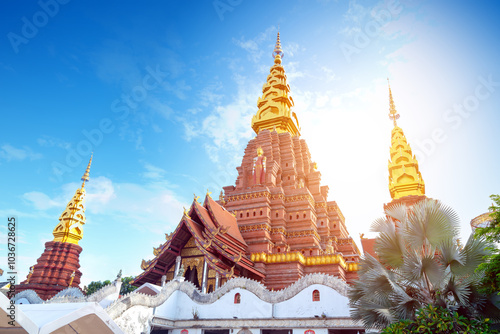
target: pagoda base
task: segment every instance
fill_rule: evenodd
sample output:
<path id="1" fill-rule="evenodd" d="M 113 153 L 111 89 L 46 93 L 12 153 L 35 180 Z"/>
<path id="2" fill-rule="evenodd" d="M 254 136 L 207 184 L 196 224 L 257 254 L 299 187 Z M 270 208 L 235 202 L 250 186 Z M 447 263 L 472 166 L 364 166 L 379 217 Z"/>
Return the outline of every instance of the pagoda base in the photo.
<path id="1" fill-rule="evenodd" d="M 30 278 L 15 287 L 16 293 L 26 290 L 34 290 L 42 300 L 47 300 L 51 298 L 60 291 L 70 287 L 74 287 L 79 288 L 80 280 L 82 274 L 79 269 L 79 256 L 82 250 L 80 246 L 75 244 L 50 241 L 45 244 L 45 250 L 38 260 L 36 265 L 34 265 L 32 273 L 28 277 Z M 73 272 L 75 276 L 72 278 Z"/>

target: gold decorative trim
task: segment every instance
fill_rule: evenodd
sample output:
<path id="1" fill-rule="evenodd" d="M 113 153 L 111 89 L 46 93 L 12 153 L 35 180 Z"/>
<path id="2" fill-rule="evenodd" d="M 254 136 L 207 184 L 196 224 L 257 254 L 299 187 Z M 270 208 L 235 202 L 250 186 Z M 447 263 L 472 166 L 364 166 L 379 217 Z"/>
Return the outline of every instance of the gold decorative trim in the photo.
<path id="1" fill-rule="evenodd" d="M 313 230 L 308 230 L 289 232 L 287 233 L 283 227 L 275 228 L 271 228 L 266 224 L 257 224 L 253 225 L 245 226 L 240 226 L 239 229 L 241 233 L 265 230 L 272 234 L 283 234 L 285 237 L 290 238 L 309 236 L 314 235 L 319 241 L 321 238 L 317 232 Z"/>
<path id="2" fill-rule="evenodd" d="M 182 262 L 181 263 L 187 271 L 187 267 L 191 267 L 192 270 L 196 266 L 198 279 L 199 284 L 202 284 L 203 258 L 204 257 L 197 257 L 195 258 L 182 258 Z"/>
<path id="3" fill-rule="evenodd" d="M 155 257 L 158 256 L 158 255 L 161 251 L 163 245 L 161 243 L 160 246 L 157 248 L 153 247 L 153 253 Z"/>
<path id="4" fill-rule="evenodd" d="M 310 236 L 314 236 L 319 240 L 321 240 L 321 238 L 317 232 L 313 230 L 304 230 L 300 231 L 288 232 L 286 235 L 287 238 L 292 238 Z"/>
<path id="5" fill-rule="evenodd" d="M 240 232 L 249 232 L 254 231 L 265 230 L 269 232 L 271 232 L 271 228 L 266 224 L 254 224 L 256 225 L 240 226 L 239 227 Z"/>
<path id="6" fill-rule="evenodd" d="M 188 248 L 197 247 L 195 241 L 194 237 L 191 237 L 185 245 L 184 248 Z"/>
<path id="7" fill-rule="evenodd" d="M 151 260 L 147 261 L 146 262 L 143 258 L 141 264 L 141 269 L 144 270 L 148 269 L 152 262 L 154 261 Z"/>
<path id="8" fill-rule="evenodd" d="M 197 249 L 199 248 L 186 248 L 186 247 L 181 250 L 181 256 L 202 256 L 203 254 L 202 252 Z"/>
<path id="9" fill-rule="evenodd" d="M 226 196 L 225 198 L 225 202 L 227 203 L 241 200 L 245 200 L 258 198 L 262 197 L 271 198 L 271 194 L 268 192 L 256 192 L 254 193 L 249 193 L 237 195 L 230 196 Z"/>
<path id="10" fill-rule="evenodd" d="M 341 254 L 328 254 L 316 256 L 311 256 L 307 257 L 303 254 L 299 252 L 295 252 L 277 253 L 271 254 L 262 252 L 260 253 L 251 253 L 250 258 L 253 262 L 270 263 L 277 263 L 298 262 L 302 264 L 307 266 L 324 265 L 337 264 L 341 266 L 344 270 L 349 271 L 357 271 L 359 268 L 359 264 L 356 262 L 347 262 Z"/>
<path id="11" fill-rule="evenodd" d="M 287 235 L 285 229 L 282 227 L 278 227 L 280 228 L 272 228 L 271 230 L 271 234 L 281 234 L 285 236 Z"/>

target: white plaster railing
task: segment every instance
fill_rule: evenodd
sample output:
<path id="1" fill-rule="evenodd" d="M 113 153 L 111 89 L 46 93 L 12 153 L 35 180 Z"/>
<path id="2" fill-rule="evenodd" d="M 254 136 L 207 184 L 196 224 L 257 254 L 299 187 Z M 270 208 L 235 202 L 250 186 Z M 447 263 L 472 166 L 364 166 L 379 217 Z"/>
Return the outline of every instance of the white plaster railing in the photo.
<path id="1" fill-rule="evenodd" d="M 189 281 L 180 281 L 175 279 L 164 285 L 161 291 L 157 295 L 153 296 L 134 291 L 124 296 L 110 305 L 106 310 L 111 318 L 115 319 L 122 315 L 125 311 L 134 306 L 158 307 L 162 304 L 176 291 L 182 291 L 194 301 L 201 304 L 210 304 L 214 302 L 224 295 L 237 288 L 245 289 L 254 294 L 263 301 L 270 303 L 279 303 L 287 300 L 298 294 L 299 292 L 313 284 L 319 284 L 327 286 L 333 289 L 343 296 L 347 297 L 347 284 L 343 281 L 331 275 L 314 273 L 303 277 L 293 284 L 283 290 L 275 291 L 270 291 L 266 289 L 264 285 L 257 281 L 246 278 L 235 278 L 228 281 L 220 288 L 208 294 L 204 294 L 199 290 Z"/>
<path id="2" fill-rule="evenodd" d="M 73 287 L 67 288 L 59 292 L 51 298 L 45 301 L 39 297 L 35 290 L 25 290 L 15 295 L 12 299 L 15 302 L 23 298 L 27 299 L 30 304 L 39 304 L 62 303 L 94 302 L 100 303 L 102 301 L 113 294 L 119 294 L 122 283 L 121 280 L 117 280 L 105 286 L 88 296 L 85 296 L 79 288 Z"/>

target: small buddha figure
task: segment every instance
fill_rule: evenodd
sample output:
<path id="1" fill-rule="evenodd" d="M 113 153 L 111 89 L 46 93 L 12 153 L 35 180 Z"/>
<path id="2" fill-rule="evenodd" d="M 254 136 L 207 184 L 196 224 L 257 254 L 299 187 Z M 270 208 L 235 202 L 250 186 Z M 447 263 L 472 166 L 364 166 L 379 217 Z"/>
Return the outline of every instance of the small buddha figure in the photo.
<path id="1" fill-rule="evenodd" d="M 304 180 L 303 178 L 300 178 L 298 184 L 298 188 L 304 188 L 305 185 Z"/>
<path id="2" fill-rule="evenodd" d="M 266 157 L 262 154 L 264 153 L 262 148 L 258 146 L 257 153 L 257 157 L 254 158 L 253 169 L 254 185 L 258 185 L 263 184 L 265 183 L 266 163 Z"/>
<path id="3" fill-rule="evenodd" d="M 70 288 L 72 284 L 75 277 L 75 271 L 73 271 L 70 277 L 70 281 L 68 285 Z"/>
<path id="4" fill-rule="evenodd" d="M 332 240 L 330 240 L 332 239 L 328 240 L 325 251 L 325 254 L 334 254 L 334 249 Z"/>
<path id="5" fill-rule="evenodd" d="M 31 266 L 30 269 L 29 273 L 27 277 L 26 283 L 30 283 L 29 282 L 34 271 L 34 266 Z"/>

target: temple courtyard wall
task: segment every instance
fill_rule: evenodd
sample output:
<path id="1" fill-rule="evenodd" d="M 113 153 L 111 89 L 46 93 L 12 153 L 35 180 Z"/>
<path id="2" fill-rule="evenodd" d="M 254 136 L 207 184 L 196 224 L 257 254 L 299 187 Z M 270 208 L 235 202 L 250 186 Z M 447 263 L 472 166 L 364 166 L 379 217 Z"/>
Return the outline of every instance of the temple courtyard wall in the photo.
<path id="1" fill-rule="evenodd" d="M 231 279 L 220 288 L 210 294 L 203 294 L 190 282 L 178 278 L 157 289 L 145 285 L 129 295 L 123 297 L 106 309 L 109 315 L 125 333 L 213 334 L 247 333 L 262 334 L 272 333 L 279 334 L 286 333 L 290 334 L 365 333 L 362 325 L 352 320 L 349 315 L 349 303 L 346 293 L 348 284 L 335 277 L 323 274 L 313 274 L 306 276 L 287 288 L 279 291 L 269 291 L 259 282 L 244 278 Z"/>

